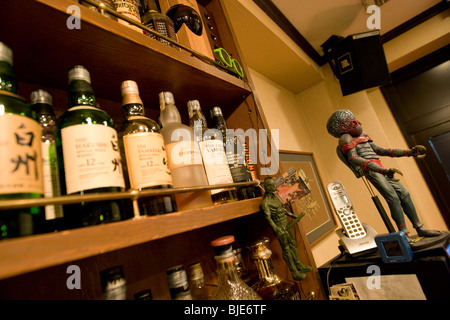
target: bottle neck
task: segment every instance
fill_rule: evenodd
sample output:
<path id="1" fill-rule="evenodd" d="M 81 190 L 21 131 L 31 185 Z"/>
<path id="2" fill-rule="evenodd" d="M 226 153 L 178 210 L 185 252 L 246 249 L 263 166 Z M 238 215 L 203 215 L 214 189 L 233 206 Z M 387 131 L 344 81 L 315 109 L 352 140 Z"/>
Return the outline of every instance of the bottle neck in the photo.
<path id="1" fill-rule="evenodd" d="M 2 90 L 17 94 L 17 82 L 14 71 L 13 70 L 11 64 L 5 61 L 0 61 L 0 90 Z"/>
<path id="2" fill-rule="evenodd" d="M 217 262 L 217 269 L 219 277 L 219 282 L 222 281 L 227 281 L 229 280 L 234 282 L 236 281 L 240 281 L 240 277 L 236 267 L 234 254 L 233 256 L 227 256 L 229 257 L 221 256 L 216 256 L 215 258 Z"/>
<path id="3" fill-rule="evenodd" d="M 96 107 L 96 100 L 94 92 L 90 83 L 84 80 L 72 80 L 69 85 L 68 98 L 68 104 L 69 108 L 80 106 L 87 106 Z"/>
<path id="4" fill-rule="evenodd" d="M 257 269 L 259 273 L 259 277 L 267 282 L 275 284 L 280 283 L 280 279 L 279 278 L 274 271 L 274 270 L 271 259 L 269 258 L 265 258 L 267 259 L 256 259 L 255 262 Z"/>
<path id="5" fill-rule="evenodd" d="M 179 112 L 177 108 L 174 104 L 165 104 L 161 109 L 160 120 L 163 127 L 167 126 L 173 123 L 181 123 L 181 117 Z"/>

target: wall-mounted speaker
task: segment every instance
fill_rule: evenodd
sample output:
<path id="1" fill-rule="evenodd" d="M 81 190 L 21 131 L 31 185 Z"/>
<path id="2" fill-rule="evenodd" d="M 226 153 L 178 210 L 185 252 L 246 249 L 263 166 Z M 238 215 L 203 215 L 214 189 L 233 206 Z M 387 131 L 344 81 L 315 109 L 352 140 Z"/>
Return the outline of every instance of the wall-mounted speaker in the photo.
<path id="1" fill-rule="evenodd" d="M 342 93 L 344 96 L 355 92 L 374 87 L 390 84 L 391 80 L 379 32 L 377 29 L 373 31 L 356 34 L 348 36 L 332 44 L 330 57 L 333 60 L 331 65 L 336 76 L 340 83 Z"/>

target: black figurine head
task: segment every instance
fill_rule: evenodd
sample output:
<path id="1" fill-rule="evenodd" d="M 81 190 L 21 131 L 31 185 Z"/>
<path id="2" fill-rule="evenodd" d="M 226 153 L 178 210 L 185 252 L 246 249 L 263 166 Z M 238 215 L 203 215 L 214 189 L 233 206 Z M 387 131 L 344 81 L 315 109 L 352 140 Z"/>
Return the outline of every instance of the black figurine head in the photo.
<path id="1" fill-rule="evenodd" d="M 167 11 L 166 15 L 173 21 L 174 25 L 175 32 L 178 32 L 182 25 L 184 24 L 195 34 L 199 36 L 202 34 L 203 27 L 201 18 L 197 11 L 191 7 L 182 4 L 178 4 L 173 6 Z"/>

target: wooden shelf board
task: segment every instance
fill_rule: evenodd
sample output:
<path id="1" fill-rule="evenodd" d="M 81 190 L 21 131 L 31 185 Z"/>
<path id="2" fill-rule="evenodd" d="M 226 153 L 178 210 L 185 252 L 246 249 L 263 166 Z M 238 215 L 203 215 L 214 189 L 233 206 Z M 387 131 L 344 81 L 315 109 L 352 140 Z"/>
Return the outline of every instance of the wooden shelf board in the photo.
<path id="1" fill-rule="evenodd" d="M 116 250 L 163 238 L 226 221 L 249 215 L 260 211 L 261 198 L 254 198 L 216 206 L 169 214 L 135 219 L 107 224 L 20 238 L 4 240 L 0 241 L 0 280 L 37 270 L 77 260 Z"/>
<path id="2" fill-rule="evenodd" d="M 218 68 L 186 53 L 166 45 L 85 7 L 75 1 L 65 0 L 22 0 L 4 2 L 0 16 L 0 29 L 10 31 L 3 33 L 0 40 L 12 48 L 14 56 L 14 69 L 19 80 L 66 91 L 68 87 L 67 72 L 70 67 L 77 64 L 85 66 L 91 73 L 92 84 L 97 97 L 121 102 L 120 85 L 123 80 L 136 80 L 139 86 L 141 97 L 146 107 L 159 110 L 158 94 L 162 91 L 172 91 L 181 113 L 187 112 L 186 101 L 196 99 L 207 109 L 216 105 L 233 108 L 252 92 L 245 82 Z M 81 12 L 81 29 L 68 29 L 66 20 L 71 16 L 65 12 L 69 5 L 78 5 Z M 45 36 L 33 34 L 36 26 L 45 31 Z"/>

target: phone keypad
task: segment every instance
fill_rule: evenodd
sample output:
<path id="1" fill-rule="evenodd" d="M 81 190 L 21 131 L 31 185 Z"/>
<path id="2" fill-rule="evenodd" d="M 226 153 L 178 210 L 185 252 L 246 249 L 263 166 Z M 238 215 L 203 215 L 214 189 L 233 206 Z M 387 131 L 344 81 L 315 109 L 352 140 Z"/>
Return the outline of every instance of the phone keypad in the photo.
<path id="1" fill-rule="evenodd" d="M 338 215 L 345 230 L 346 235 L 350 238 L 355 239 L 363 237 L 366 235 L 364 228 L 360 222 L 352 206 L 351 205 L 347 205 L 337 210 Z"/>

